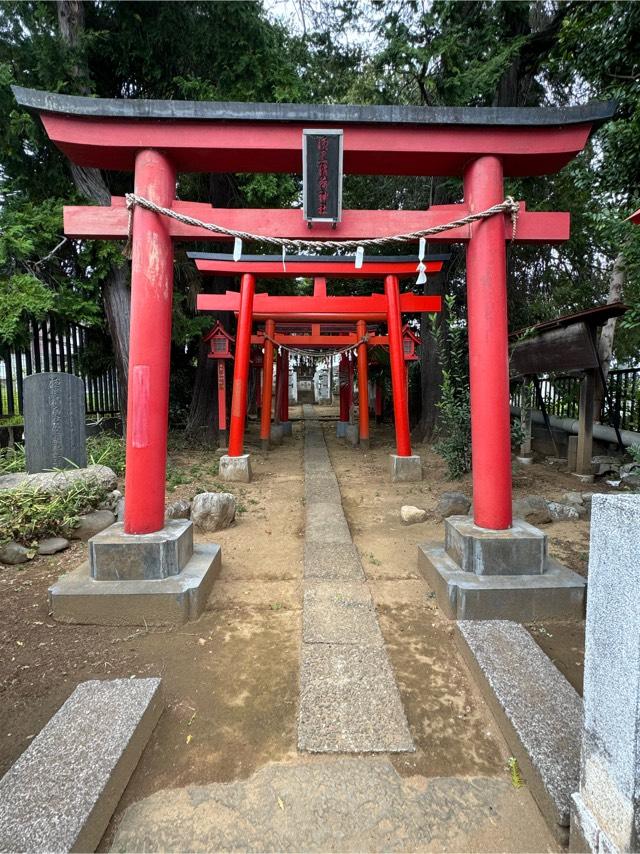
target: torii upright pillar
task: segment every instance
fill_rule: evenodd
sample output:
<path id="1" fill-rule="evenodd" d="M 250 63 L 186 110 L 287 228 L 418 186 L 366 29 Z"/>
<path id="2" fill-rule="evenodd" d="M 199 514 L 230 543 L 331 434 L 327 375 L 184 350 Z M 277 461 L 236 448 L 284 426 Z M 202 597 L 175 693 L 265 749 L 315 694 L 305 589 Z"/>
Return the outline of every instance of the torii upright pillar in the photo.
<path id="1" fill-rule="evenodd" d="M 364 450 L 368 450 L 369 446 L 369 409 L 368 386 L 368 356 L 366 338 L 366 322 L 360 319 L 357 323 L 357 334 L 359 341 L 357 351 L 358 385 L 359 393 L 359 437 L 360 447 Z"/>
<path id="2" fill-rule="evenodd" d="M 244 435 L 247 411 L 251 337 L 253 314 L 253 302 L 255 290 L 255 278 L 251 273 L 242 275 L 240 293 L 240 309 L 238 313 L 231 410 L 229 433 L 229 453 L 220 458 L 219 470 L 220 478 L 224 481 L 251 482 L 251 470 L 249 454 L 244 453 Z"/>

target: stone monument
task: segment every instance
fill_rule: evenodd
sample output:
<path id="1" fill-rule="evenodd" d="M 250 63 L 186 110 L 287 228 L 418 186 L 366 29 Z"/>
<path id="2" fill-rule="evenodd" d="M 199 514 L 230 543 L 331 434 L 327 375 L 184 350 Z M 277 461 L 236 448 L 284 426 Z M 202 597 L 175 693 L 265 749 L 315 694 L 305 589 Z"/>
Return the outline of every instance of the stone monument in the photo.
<path id="1" fill-rule="evenodd" d="M 571 819 L 570 850 L 582 852 L 637 852 L 640 848 L 640 664 L 640 495 L 597 495 L 593 496 L 589 567 L 589 588 L 585 637 L 584 720 L 579 791 L 574 795 Z"/>
<path id="2" fill-rule="evenodd" d="M 27 472 L 34 473 L 48 470 L 75 467 L 85 468 L 87 464 L 85 410 L 85 388 L 83 380 L 69 373 L 59 372 L 29 374 L 24 380 L 24 434 Z"/>

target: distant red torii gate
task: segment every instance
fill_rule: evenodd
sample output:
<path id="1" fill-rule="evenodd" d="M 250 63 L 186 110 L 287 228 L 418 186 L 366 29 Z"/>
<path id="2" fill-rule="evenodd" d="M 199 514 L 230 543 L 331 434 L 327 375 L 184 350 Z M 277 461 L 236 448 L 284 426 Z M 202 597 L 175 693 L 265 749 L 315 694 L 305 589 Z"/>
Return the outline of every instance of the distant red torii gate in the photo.
<path id="1" fill-rule="evenodd" d="M 387 323 L 393 395 L 397 457 L 412 457 L 408 413 L 402 333 L 402 312 L 427 313 L 441 311 L 441 297 L 399 293 L 399 277 L 416 276 L 418 257 L 366 257 L 357 268 L 353 257 L 333 258 L 294 256 L 284 260 L 274 256 L 247 256 L 235 261 L 228 255 L 205 253 L 189 253 L 199 271 L 208 275 L 227 275 L 231 272 L 241 276 L 240 292 L 197 295 L 198 310 L 217 311 L 233 311 L 238 317 L 228 452 L 231 458 L 243 455 L 252 326 L 254 320 L 265 320 L 264 376 L 269 378 L 273 363 L 273 346 L 276 322 L 304 320 L 314 323 L 350 320 L 356 327 L 357 342 L 363 342 L 367 321 L 382 321 Z M 276 296 L 255 293 L 255 277 L 280 278 L 314 275 L 314 294 L 310 296 Z M 326 296 L 326 278 L 383 278 L 385 293 L 366 296 Z M 268 443 L 271 406 L 271 384 L 265 380 L 263 387 L 261 439 L 264 444 Z M 367 343 L 361 343 L 357 348 L 359 384 L 362 393 L 367 394 Z M 365 447 L 369 440 L 367 400 L 360 408 L 360 441 Z M 438 273 L 448 256 L 430 256 L 424 260 L 426 273 Z M 419 460 L 415 466 L 416 477 L 422 473 Z M 321 337 L 310 346 L 323 346 Z"/>
<path id="2" fill-rule="evenodd" d="M 38 114 L 50 139 L 77 165 L 133 172 L 136 193 L 167 209 L 186 211 L 203 220 L 268 236 L 305 239 L 310 234 L 299 210 L 221 210 L 176 199 L 176 172 L 301 172 L 303 130 L 310 127 L 343 129 L 345 173 L 374 175 L 462 176 L 465 203 L 419 211 L 345 211 L 338 226 L 315 224 L 314 239 L 364 239 L 429 228 L 504 202 L 504 177 L 541 175 L 558 171 L 584 149 L 592 130 L 613 116 L 615 103 L 597 103 L 565 108 L 520 108 L 516 109 L 382 106 L 259 104 L 111 99 L 69 96 L 12 87 L 18 104 Z M 131 329 L 129 359 L 125 530 L 127 534 L 159 532 L 164 524 L 174 240 L 224 240 L 203 228 L 186 225 L 138 207 L 132 217 Z M 505 241 L 511 237 L 509 218 L 500 215 L 426 238 L 433 241 L 467 243 L 467 285 L 472 427 L 474 520 L 478 527 L 506 530 L 512 523 Z M 80 238 L 123 239 L 129 235 L 129 214 L 120 198 L 108 205 L 65 208 L 65 235 Z M 521 210 L 515 240 L 545 244 L 569 237 L 569 214 Z"/>

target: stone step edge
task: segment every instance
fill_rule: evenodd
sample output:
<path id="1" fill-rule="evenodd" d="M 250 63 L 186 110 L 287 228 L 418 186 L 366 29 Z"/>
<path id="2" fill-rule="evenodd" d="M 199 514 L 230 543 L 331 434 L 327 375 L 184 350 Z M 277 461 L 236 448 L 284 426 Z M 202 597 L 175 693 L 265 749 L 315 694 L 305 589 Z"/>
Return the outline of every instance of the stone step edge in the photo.
<path id="1" fill-rule="evenodd" d="M 575 693 L 574 689 L 550 659 L 536 643 L 523 626 L 512 621 L 461 621 L 456 624 L 455 640 L 458 648 L 498 725 L 501 732 L 518 763 L 524 779 L 530 790 L 551 832 L 560 844 L 565 848 L 569 843 L 569 819 L 571 804 L 571 793 L 568 797 L 566 804 L 561 804 L 562 812 L 567 817 L 561 818 L 556 800 L 551 793 L 547 782 L 530 756 L 518 733 L 515 725 L 485 674 L 465 634 L 465 627 L 481 626 L 489 630 L 492 623 L 501 623 L 521 629 L 531 643 L 534 654 L 539 654 L 541 660 L 544 659 L 544 667 L 551 668 L 555 678 L 564 682 L 569 690 Z M 575 755 L 576 775 L 574 790 L 578 789 L 579 746 Z"/>

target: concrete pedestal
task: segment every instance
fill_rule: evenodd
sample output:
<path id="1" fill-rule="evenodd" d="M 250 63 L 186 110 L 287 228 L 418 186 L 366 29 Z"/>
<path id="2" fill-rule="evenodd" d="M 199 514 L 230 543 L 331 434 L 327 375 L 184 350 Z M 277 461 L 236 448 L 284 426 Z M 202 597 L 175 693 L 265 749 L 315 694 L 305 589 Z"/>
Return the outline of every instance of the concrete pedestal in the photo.
<path id="1" fill-rule="evenodd" d="M 354 447 L 357 447 L 359 443 L 359 429 L 358 425 L 354 424 L 347 424 L 345 433 L 345 437 L 346 441 Z"/>
<path id="2" fill-rule="evenodd" d="M 292 431 L 293 425 L 291 421 L 284 421 L 279 424 L 282 429 L 282 433 L 283 437 L 286 436 L 292 436 Z"/>
<path id="3" fill-rule="evenodd" d="M 516 456 L 516 460 L 520 465 L 527 466 L 532 465 L 534 461 L 532 456 Z"/>
<path id="4" fill-rule="evenodd" d="M 639 566 L 640 544 L 640 495 L 594 495 L 592 503 L 589 569 L 589 592 L 585 633 L 584 712 L 579 791 L 574 794 L 571 818 L 570 851 L 611 853 L 640 851 L 640 741 L 638 737 L 638 711 L 640 707 L 640 577 Z"/>
<path id="5" fill-rule="evenodd" d="M 249 454 L 245 454 L 235 457 L 225 455 L 220 458 L 219 465 L 219 476 L 222 481 L 231 482 L 242 482 L 246 483 L 251 482 L 252 474 Z"/>
<path id="6" fill-rule="evenodd" d="M 221 568 L 221 550 L 216 544 L 193 545 L 192 523 L 187 520 L 169 520 L 161 531 L 145 535 L 128 535 L 124 533 L 122 523 L 116 523 L 89 541 L 89 560 L 70 573 L 61 577 L 49 590 L 50 608 L 54 618 L 60 622 L 96 625 L 155 625 L 178 624 L 198 618 L 204 610 L 214 581 Z"/>
<path id="7" fill-rule="evenodd" d="M 284 432 L 283 434 L 282 423 L 273 424 L 270 429 L 270 437 L 269 441 L 272 446 L 276 446 L 282 443 Z"/>
<path id="8" fill-rule="evenodd" d="M 368 438 L 364 439 L 360 437 L 359 442 L 361 450 L 365 451 L 365 452 L 369 450 L 370 448 L 370 439 Z"/>
<path id="9" fill-rule="evenodd" d="M 349 423 L 345 421 L 338 421 L 336 425 L 336 436 L 339 438 L 343 438 L 346 436 L 346 432 L 349 425 Z"/>
<path id="10" fill-rule="evenodd" d="M 401 456 L 390 454 L 390 474 L 392 482 L 418 482 L 422 480 L 422 474 L 421 459 L 419 455 Z"/>
<path id="11" fill-rule="evenodd" d="M 547 556 L 546 535 L 526 522 L 516 519 L 512 528 L 505 531 L 491 531 L 476 527 L 471 517 L 455 516 L 445 520 L 445 546 L 425 544 L 418 547 L 418 568 L 435 593 L 439 605 L 449 619 L 468 620 L 501 619 L 522 622 L 543 619 L 582 619 L 584 612 L 586 580 Z"/>

